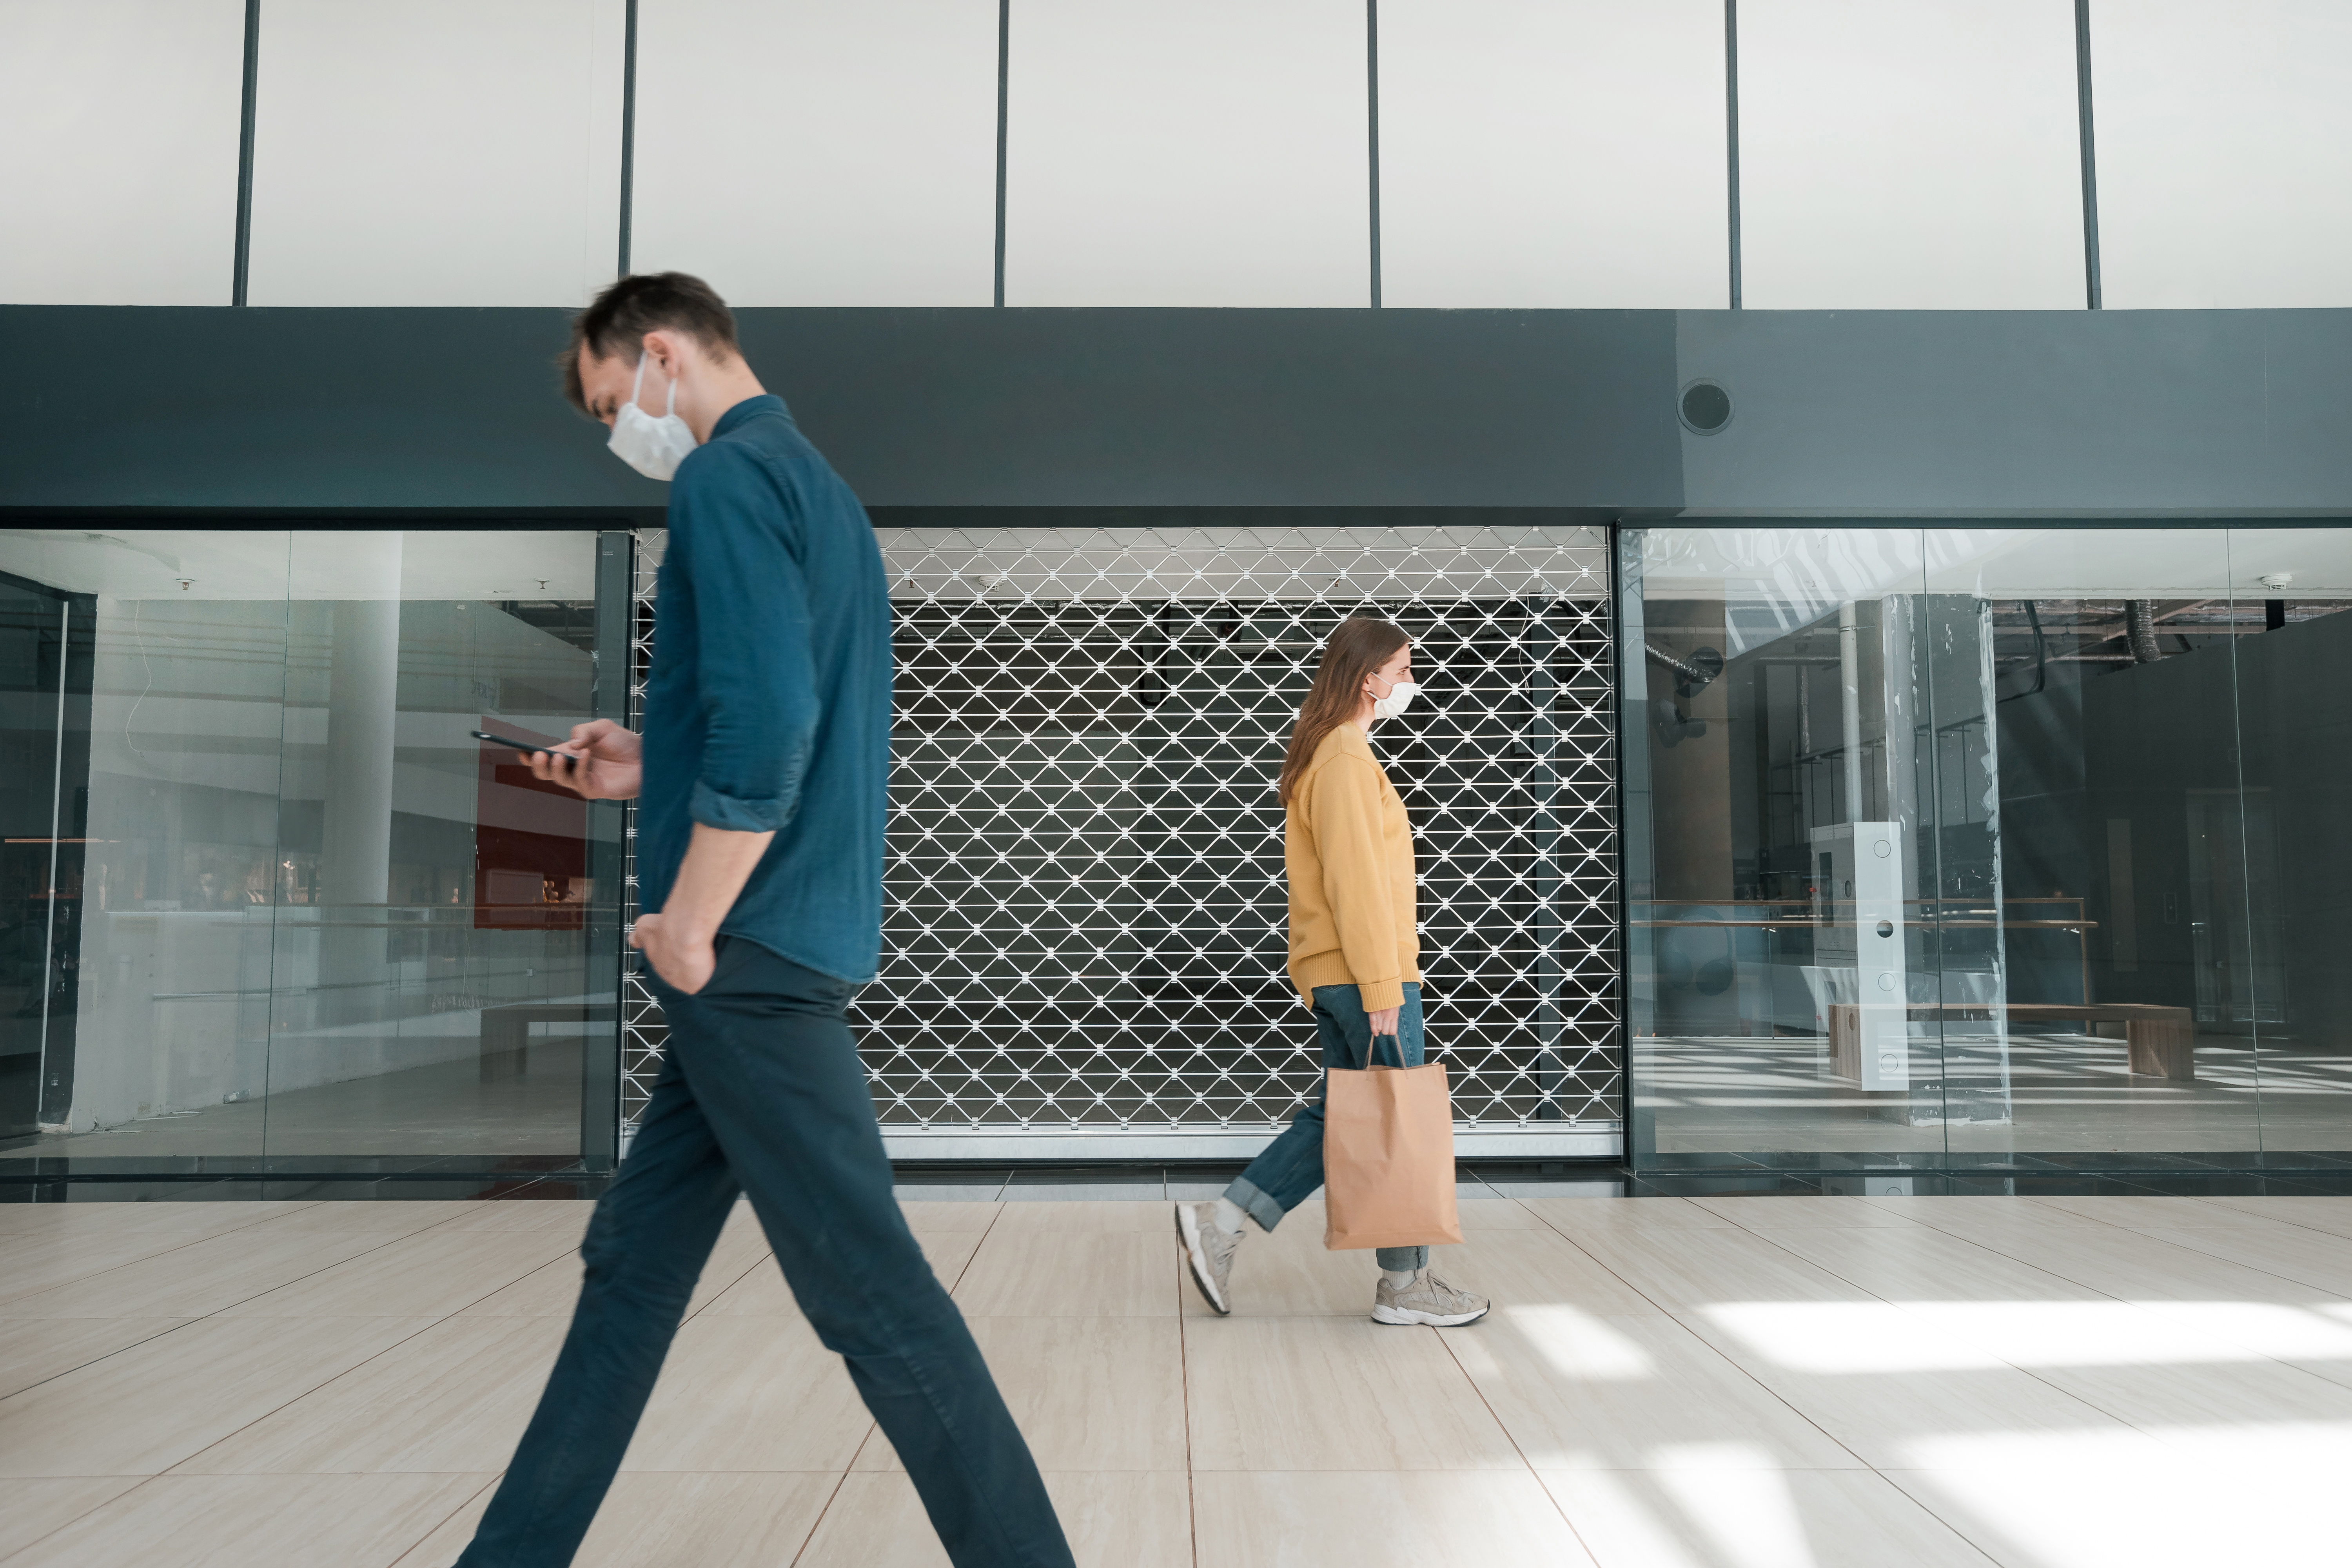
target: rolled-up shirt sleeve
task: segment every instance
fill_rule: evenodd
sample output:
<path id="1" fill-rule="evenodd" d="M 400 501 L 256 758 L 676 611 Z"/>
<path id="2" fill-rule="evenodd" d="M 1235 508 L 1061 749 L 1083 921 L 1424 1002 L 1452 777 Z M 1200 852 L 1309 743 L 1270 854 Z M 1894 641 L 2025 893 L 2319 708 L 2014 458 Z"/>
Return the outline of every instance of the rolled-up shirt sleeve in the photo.
<path id="1" fill-rule="evenodd" d="M 700 772 L 690 793 L 688 813 L 693 821 L 732 832 L 775 832 L 786 826 L 796 812 L 817 725 L 805 580 L 786 531 L 800 525 L 787 500 L 784 529 L 776 525 L 775 488 L 755 457 L 730 445 L 719 443 L 695 454 L 672 499 L 670 520 L 675 543 L 684 545 L 687 574 L 696 606 L 699 644 L 696 651 L 706 729 Z"/>

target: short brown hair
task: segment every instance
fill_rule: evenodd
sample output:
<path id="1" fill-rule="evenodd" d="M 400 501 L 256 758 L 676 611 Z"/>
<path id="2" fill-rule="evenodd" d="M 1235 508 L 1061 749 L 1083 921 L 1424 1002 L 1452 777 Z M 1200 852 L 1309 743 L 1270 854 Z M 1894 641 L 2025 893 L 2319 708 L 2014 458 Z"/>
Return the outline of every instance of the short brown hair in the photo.
<path id="1" fill-rule="evenodd" d="M 559 361 L 566 399 L 577 409 L 588 412 L 579 368 L 580 352 L 584 346 L 594 359 L 608 359 L 625 353 L 635 358 L 646 333 L 663 329 L 686 333 L 713 353 L 730 358 L 740 357 L 733 316 L 723 300 L 704 280 L 683 272 L 625 276 L 604 289 L 571 323 L 570 342 Z"/>

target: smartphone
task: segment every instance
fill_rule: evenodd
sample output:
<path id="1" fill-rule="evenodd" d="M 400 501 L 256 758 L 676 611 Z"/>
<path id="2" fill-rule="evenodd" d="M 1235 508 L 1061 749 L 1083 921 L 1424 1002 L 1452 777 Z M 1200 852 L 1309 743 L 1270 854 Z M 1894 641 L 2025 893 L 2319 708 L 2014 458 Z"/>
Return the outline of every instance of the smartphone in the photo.
<path id="1" fill-rule="evenodd" d="M 484 742 L 526 752 L 546 752 L 550 754 L 557 754 L 552 747 L 490 732 L 477 730 L 470 732 L 473 737 Z"/>

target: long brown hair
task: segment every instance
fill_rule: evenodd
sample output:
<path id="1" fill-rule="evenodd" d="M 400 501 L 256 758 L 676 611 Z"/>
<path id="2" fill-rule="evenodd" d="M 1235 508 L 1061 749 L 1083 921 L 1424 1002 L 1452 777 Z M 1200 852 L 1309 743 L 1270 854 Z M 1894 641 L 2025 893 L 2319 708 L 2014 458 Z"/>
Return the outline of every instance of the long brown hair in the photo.
<path id="1" fill-rule="evenodd" d="M 1359 615 L 1345 618 L 1326 645 L 1293 732 L 1277 784 L 1278 796 L 1286 805 L 1324 739 L 1339 725 L 1353 721 L 1361 707 L 1363 682 L 1411 640 L 1402 627 L 1381 617 Z"/>

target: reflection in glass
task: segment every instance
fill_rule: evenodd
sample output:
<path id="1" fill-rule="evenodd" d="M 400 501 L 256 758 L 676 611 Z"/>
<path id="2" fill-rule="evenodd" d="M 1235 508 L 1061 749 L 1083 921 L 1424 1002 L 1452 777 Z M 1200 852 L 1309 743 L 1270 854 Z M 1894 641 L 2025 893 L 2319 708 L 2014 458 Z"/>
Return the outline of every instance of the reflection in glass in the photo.
<path id="1" fill-rule="evenodd" d="M 56 879 L 26 874 L 24 898 L 52 888 L 59 900 L 48 1022 L 34 1030 L 47 1062 L 40 1116 L 21 1118 L 12 1097 L 1 1152 L 145 1163 L 223 1155 L 339 1159 L 457 1154 L 566 1159 L 582 1152 L 590 1041 L 614 1032 L 609 910 L 617 891 L 600 847 L 616 838 L 616 813 L 552 791 L 469 733 L 478 728 L 551 739 L 596 713 L 598 537 L 589 532 L 285 532 L 21 531 L 0 542 L 0 564 L 54 605 L 83 605 L 93 654 L 85 718 L 48 723 L 55 784 L 9 800 L 10 827 L 53 809 L 61 824 Z M 16 897 L 10 951 L 32 952 Z"/>
<path id="2" fill-rule="evenodd" d="M 2152 918 L 2185 920 L 2204 946 L 2198 955 L 2200 1030 L 2225 1026 L 2246 1031 L 2260 1047 L 2263 1147 L 2274 1161 L 2296 1152 L 2352 1150 L 2352 903 L 2345 896 L 2346 867 L 2352 864 L 2352 690 L 2339 674 L 2352 664 L 2352 531 L 2305 528 L 2233 530 L 2229 533 L 2232 653 L 2240 694 L 2242 791 L 2233 820 L 2218 800 L 2201 801 L 2189 830 L 2226 850 L 2233 830 L 2242 846 L 2246 870 L 2243 895 L 2215 875 L 2189 886 L 2185 908 L 2158 907 Z"/>
<path id="3" fill-rule="evenodd" d="M 1777 1161 L 2080 1168 L 2163 1156 L 2224 1165 L 2345 1146 L 2348 1052 L 2338 1030 L 2341 781 L 2352 773 L 2352 717 L 2331 678 L 2352 632 L 2352 551 L 2340 530 L 1673 529 L 1624 535 L 1629 900 L 1635 1157 L 1652 1163 Z"/>
<path id="4" fill-rule="evenodd" d="M 60 1089 L 71 1068 L 85 844 L 86 794 L 60 792 L 61 778 L 87 776 L 93 602 L 89 595 L 64 593 L 35 581 L 0 573 L 0 1140 L 26 1135 L 63 1118 Z"/>
<path id="5" fill-rule="evenodd" d="M 2246 941 L 2244 807 L 2238 773 L 2233 642 L 2247 622 L 2231 595 L 2228 550 L 2220 530 L 1930 531 L 1930 585 L 1984 608 L 1995 679 L 1999 761 L 1984 781 L 2000 821 L 2009 894 L 1998 915 L 2011 963 L 2007 1050 L 2017 1091 L 2011 1121 L 1950 1130 L 1953 1154 L 2000 1160 L 2025 1153 L 2074 1163 L 2156 1152 L 2250 1152 L 2261 1148 L 2252 1022 L 2204 1002 L 2217 973 L 2200 952 Z"/>
<path id="6" fill-rule="evenodd" d="M 1916 651 L 1934 607 L 1923 599 L 1918 535 L 1906 531 L 1657 530 L 1622 535 L 1626 713 L 1638 719 L 1626 742 L 1628 921 L 1635 1156 L 1662 1163 L 1800 1151 L 1896 1162 L 1940 1151 L 1947 1085 L 1933 1011 L 1938 994 L 1931 908 L 1936 845 L 1923 837 L 1931 754 Z M 1998 948 L 1981 978 L 1982 1003 L 1998 996 Z"/>

